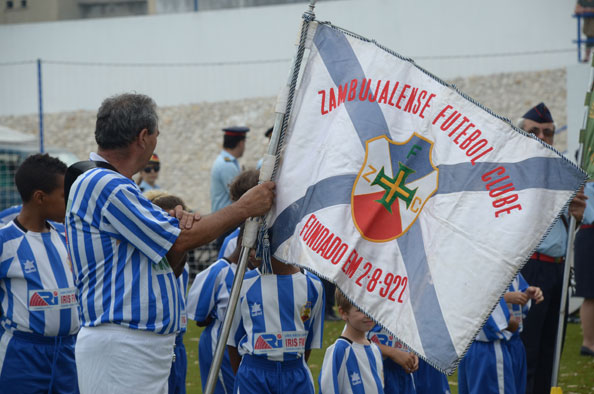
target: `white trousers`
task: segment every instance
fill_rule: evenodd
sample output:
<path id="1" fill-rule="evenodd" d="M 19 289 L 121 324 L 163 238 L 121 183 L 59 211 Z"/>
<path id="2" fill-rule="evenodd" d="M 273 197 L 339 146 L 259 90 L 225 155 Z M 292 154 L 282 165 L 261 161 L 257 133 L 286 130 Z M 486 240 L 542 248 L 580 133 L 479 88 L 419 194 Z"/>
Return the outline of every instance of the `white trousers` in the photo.
<path id="1" fill-rule="evenodd" d="M 168 380 L 174 352 L 175 334 L 160 335 L 152 332 L 131 329 L 117 325 L 108 324 L 95 327 L 82 327 L 77 337 L 75 353 L 79 387 L 81 394 L 107 393 L 137 394 L 158 393 L 168 393 Z"/>

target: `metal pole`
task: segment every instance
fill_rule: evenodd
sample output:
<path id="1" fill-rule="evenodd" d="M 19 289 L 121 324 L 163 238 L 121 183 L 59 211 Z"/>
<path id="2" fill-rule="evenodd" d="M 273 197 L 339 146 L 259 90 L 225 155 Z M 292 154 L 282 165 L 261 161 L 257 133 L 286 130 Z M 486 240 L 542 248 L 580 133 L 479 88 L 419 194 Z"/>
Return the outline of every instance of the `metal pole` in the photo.
<path id="1" fill-rule="evenodd" d="M 242 247 L 229 300 L 229 304 L 224 319 L 206 385 L 205 394 L 212 394 L 215 388 L 232 322 L 239 298 L 241 287 L 245 273 L 249 251 L 254 245 L 257 237 L 259 225 L 259 218 L 251 218 L 246 222 L 242 242 Z M 275 117 L 274 127 L 268 151 L 270 155 L 276 154 L 282 141 L 282 134 L 286 128 L 291 107 L 293 94 L 295 89 L 305 45 L 309 23 L 314 20 L 315 16 L 313 12 L 316 1 L 310 0 L 308 10 L 304 13 L 300 40 L 296 56 L 294 60 L 288 82 L 289 90 L 287 105 L 285 112 L 277 113 Z M 274 173 L 265 174 L 261 171 L 260 182 L 271 180 Z M 275 158 L 275 170 L 279 158 Z"/>
<path id="2" fill-rule="evenodd" d="M 582 17 L 579 13 L 577 16 L 577 46 L 578 58 L 578 62 L 582 63 L 581 62 L 581 46 L 582 42 L 581 37 L 581 17 Z"/>
<path id="3" fill-rule="evenodd" d="M 39 128 L 39 136 L 40 152 L 44 154 L 44 136 L 43 107 L 42 84 L 42 63 L 41 59 L 37 59 L 37 63 L 38 95 L 38 106 Z"/>
<path id="4" fill-rule="evenodd" d="M 558 377 L 560 365 L 561 352 L 564 333 L 563 331 L 565 320 L 567 297 L 569 281 L 570 265 L 573 261 L 574 245 L 576 220 L 572 215 L 570 219 L 565 261 L 563 280 L 562 296 L 559 314 L 559 318 L 557 338 L 555 346 L 554 362 L 551 380 L 551 387 L 556 389 L 558 382 Z M 577 162 L 581 167 L 584 145 L 584 141 L 580 137 L 579 144 Z M 583 122 L 582 130 L 586 128 L 589 111 L 590 109 L 586 107 Z M 591 90 L 594 73 L 594 67 L 591 67 L 588 91 Z"/>

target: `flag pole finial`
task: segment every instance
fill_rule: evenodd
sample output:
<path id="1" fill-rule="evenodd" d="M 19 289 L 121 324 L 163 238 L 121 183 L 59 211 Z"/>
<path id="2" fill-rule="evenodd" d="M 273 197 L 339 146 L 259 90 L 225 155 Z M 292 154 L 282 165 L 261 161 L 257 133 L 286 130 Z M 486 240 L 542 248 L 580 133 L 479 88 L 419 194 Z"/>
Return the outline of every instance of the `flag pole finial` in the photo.
<path id="1" fill-rule="evenodd" d="M 313 21 L 315 18 L 314 7 L 315 9 L 315 4 L 317 0 L 310 0 L 309 4 L 309 8 L 303 15 L 303 19 L 304 19 L 309 22 Z"/>

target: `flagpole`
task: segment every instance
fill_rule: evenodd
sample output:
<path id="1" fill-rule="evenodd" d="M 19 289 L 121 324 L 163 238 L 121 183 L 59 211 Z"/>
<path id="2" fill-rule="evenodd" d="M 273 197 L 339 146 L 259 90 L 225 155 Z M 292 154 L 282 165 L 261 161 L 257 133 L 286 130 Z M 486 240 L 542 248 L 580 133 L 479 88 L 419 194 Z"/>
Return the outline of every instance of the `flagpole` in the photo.
<path id="1" fill-rule="evenodd" d="M 316 0 L 310 0 L 307 11 L 303 15 L 300 39 L 296 55 L 293 62 L 286 89 L 280 95 L 277 106 L 273 130 L 267 154 L 264 159 L 259 178 L 260 183 L 271 180 L 277 168 L 278 158 L 277 154 L 282 145 L 284 133 L 287 127 L 295 89 L 304 52 L 309 25 L 315 18 L 314 9 Z M 242 241 L 242 247 L 229 300 L 229 304 L 226 312 L 205 388 L 205 394 L 213 394 L 218 378 L 227 340 L 237 305 L 243 280 L 245 274 L 249 252 L 253 247 L 257 237 L 261 219 L 252 217 L 246 221 Z"/>
<path id="2" fill-rule="evenodd" d="M 570 270 L 570 265 L 573 261 L 576 220 L 571 214 L 570 219 L 566 252 L 561 303 L 559 313 L 559 319 L 557 337 L 555 347 L 553 372 L 551 382 L 551 393 L 562 393 L 561 389 L 557 386 L 562 346 L 564 333 L 563 331 L 567 306 L 567 302 Z M 579 141 L 577 163 L 581 167 L 584 147 L 584 141 L 581 135 Z M 586 107 L 582 128 L 585 129 L 587 124 L 588 114 L 590 109 Z M 594 76 L 594 67 L 590 68 L 589 89 L 591 88 Z M 589 107 L 589 102 L 585 104 Z"/>

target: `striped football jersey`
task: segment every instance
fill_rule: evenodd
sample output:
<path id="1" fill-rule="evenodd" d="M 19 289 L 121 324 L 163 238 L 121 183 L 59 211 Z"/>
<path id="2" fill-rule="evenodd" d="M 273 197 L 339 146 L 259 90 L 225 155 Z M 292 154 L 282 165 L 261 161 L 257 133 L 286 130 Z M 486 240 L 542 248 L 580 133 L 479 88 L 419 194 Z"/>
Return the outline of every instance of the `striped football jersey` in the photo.
<path id="1" fill-rule="evenodd" d="M 219 259 L 197 275 L 194 280 L 188 294 L 187 303 L 188 318 L 195 321 L 201 322 L 206 321 L 209 317 L 213 318 L 212 326 L 213 339 L 214 343 L 213 350 L 218 342 L 218 333 L 223 321 L 227 308 L 235 273 L 236 265 L 230 263 L 225 259 Z"/>
<path id="2" fill-rule="evenodd" d="M 179 235 L 178 221 L 146 199 L 133 181 L 112 170 L 101 168 L 94 168 L 80 175 L 72 185 L 68 201 L 65 220 L 68 250 L 73 263 L 73 269 L 79 291 L 79 301 L 81 312 L 81 325 L 88 327 L 109 323 L 116 324 L 135 329 L 151 331 L 161 334 L 180 332 L 182 296 L 177 280 L 165 256 Z"/>
<path id="3" fill-rule="evenodd" d="M 353 343 L 345 337 L 341 337 L 326 350 L 319 379 L 320 394 L 346 394 L 357 393 L 374 394 L 384 393 L 383 386 L 383 364 L 381 352 L 378 346 L 373 342 L 369 345 Z"/>
<path id="4" fill-rule="evenodd" d="M 307 349 L 322 347 L 324 304 L 323 285 L 318 277 L 308 272 L 299 272 L 292 275 L 261 275 L 257 269 L 246 273 L 241 291 L 240 302 L 235 312 L 230 335 L 227 344 L 236 347 L 241 355 L 249 354 L 264 357 L 273 361 L 285 361 L 299 359 Z"/>
<path id="5" fill-rule="evenodd" d="M 531 306 L 531 300 L 527 300 L 529 301 L 524 305 L 520 305 L 508 303 L 507 304 L 511 317 L 512 316 L 519 320 L 519 327 L 515 332 L 510 335 L 515 336 L 519 336 L 523 329 L 523 320 L 526 316 Z M 525 292 L 529 285 L 524 278 L 520 272 L 511 282 L 508 292 Z"/>
<path id="6" fill-rule="evenodd" d="M 487 321 L 478 333 L 475 340 L 483 342 L 490 342 L 498 340 L 507 340 L 511 337 L 511 333 L 505 329 L 508 327 L 510 314 L 507 305 L 502 297 L 499 302 L 489 317 Z"/>
<path id="7" fill-rule="evenodd" d="M 76 286 L 67 253 L 64 234 L 58 232 L 51 224 L 49 232 L 40 233 L 28 231 L 14 220 L 0 230 L 0 297 L 2 308 L 1 324 L 7 330 L 16 330 L 48 336 L 60 336 L 76 334 L 79 329 L 79 318 Z"/>
<path id="8" fill-rule="evenodd" d="M 186 332 L 187 328 L 187 299 L 189 279 L 189 264 L 185 263 L 183 271 L 181 275 L 177 278 L 182 297 L 182 304 L 180 318 L 180 332 Z"/>

